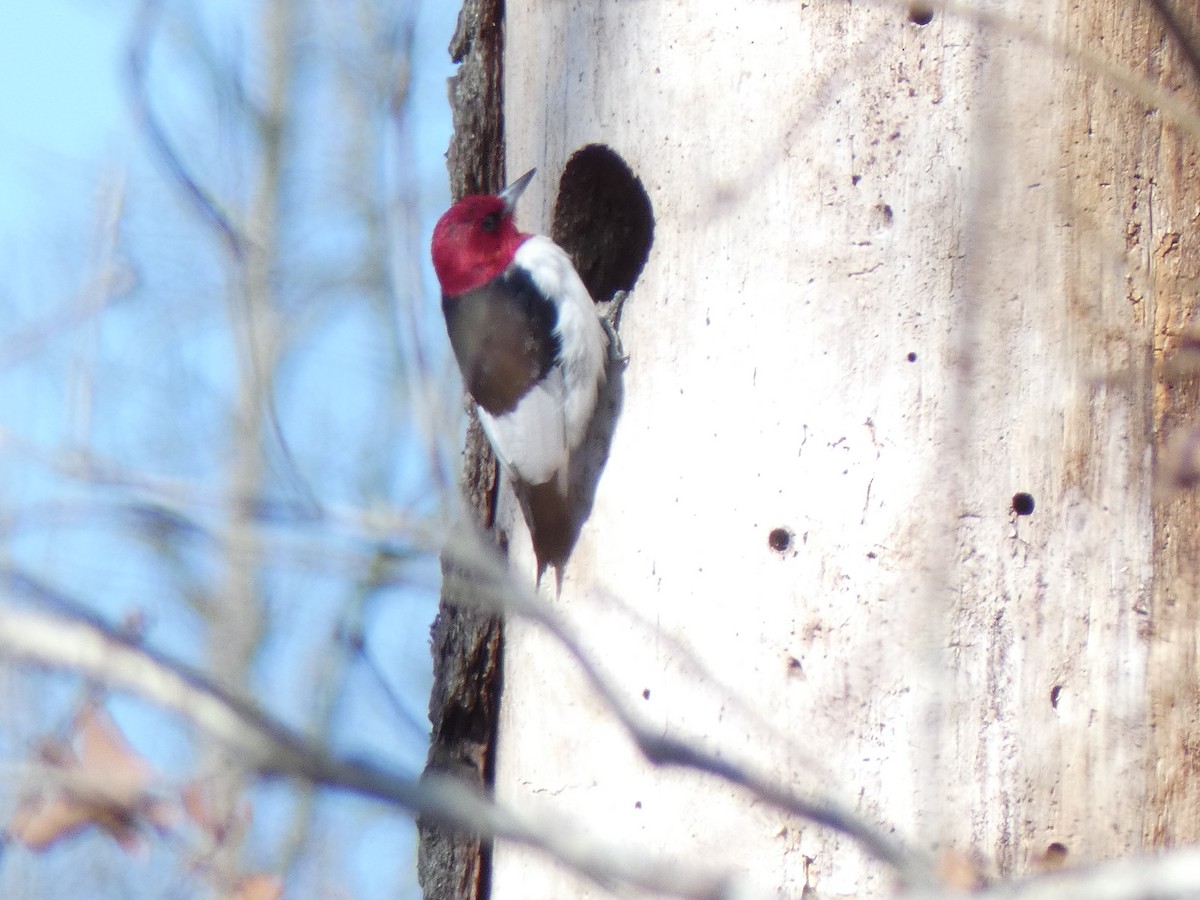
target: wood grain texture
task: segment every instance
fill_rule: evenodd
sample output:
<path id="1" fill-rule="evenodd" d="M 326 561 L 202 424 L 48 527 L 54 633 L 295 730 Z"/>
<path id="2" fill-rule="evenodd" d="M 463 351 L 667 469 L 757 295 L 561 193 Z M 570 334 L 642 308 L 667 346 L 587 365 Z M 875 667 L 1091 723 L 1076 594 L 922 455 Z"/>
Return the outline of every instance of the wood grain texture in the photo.
<path id="1" fill-rule="evenodd" d="M 1151 609 L 1149 686 L 1151 707 L 1149 754 L 1154 766 L 1143 825 L 1147 842 L 1154 846 L 1175 846 L 1200 841 L 1200 685 L 1196 639 L 1200 629 L 1200 510 L 1193 485 L 1175 481 L 1170 447 L 1195 439 L 1200 423 L 1200 369 L 1189 358 L 1195 347 L 1197 297 L 1200 286 L 1200 184 L 1197 177 L 1200 155 L 1195 138 L 1187 136 L 1160 116 L 1135 108 L 1130 125 L 1138 125 L 1129 163 L 1138 177 L 1126 195 L 1128 247 L 1139 259 L 1139 283 L 1128 295 L 1141 306 L 1148 297 L 1154 311 L 1154 404 L 1159 476 L 1153 507 L 1155 570 Z M 1147 16 L 1128 22 L 1128 59 L 1155 81 L 1195 104 L 1200 93 L 1195 6 L 1175 3 L 1173 15 Z M 1119 13 L 1096 17 L 1091 30 L 1097 32 L 1115 26 Z M 1156 0 L 1149 5 L 1161 13 L 1168 4 Z"/>
<path id="2" fill-rule="evenodd" d="M 998 3 L 1002 25 L 937 13 L 921 27 L 900 3 L 640 3 L 513 0 L 508 4 L 505 82 L 506 149 L 515 169 L 541 168 L 523 201 L 522 224 L 545 229 L 562 167 L 578 147 L 602 142 L 621 155 L 648 190 L 656 222 L 652 255 L 625 309 L 626 401 L 592 517 L 568 568 L 561 602 L 619 687 L 658 729 L 750 762 L 788 784 L 829 792 L 926 849 L 955 847 L 1000 877 L 1025 873 L 1054 841 L 1077 862 L 1197 837 L 1200 791 L 1192 772 L 1200 710 L 1196 670 L 1196 498 L 1154 489 L 1153 455 L 1162 431 L 1193 422 L 1197 380 L 1165 376 L 1172 336 L 1191 321 L 1197 281 L 1195 145 L 1141 102 L 1020 31 L 1035 22 L 1048 39 L 1090 49 L 1172 88 L 1195 93 L 1151 10 L 1117 0 Z M 570 813 L 611 839 L 674 860 L 725 868 L 781 895 L 882 896 L 891 877 L 842 838 L 788 818 L 713 780 L 647 766 L 560 649 L 536 628 L 514 624 L 509 631 L 497 775 L 501 800 Z M 524 851 L 498 848 L 494 897 L 606 896 Z M 1033 496 L 1033 515 L 1012 512 L 1017 492 Z"/>

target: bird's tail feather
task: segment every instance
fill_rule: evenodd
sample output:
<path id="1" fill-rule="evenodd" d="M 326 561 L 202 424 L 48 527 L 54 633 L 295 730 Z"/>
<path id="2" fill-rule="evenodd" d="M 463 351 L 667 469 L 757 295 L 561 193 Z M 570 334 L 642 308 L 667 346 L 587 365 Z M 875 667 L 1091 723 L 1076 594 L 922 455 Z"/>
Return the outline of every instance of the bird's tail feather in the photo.
<path id="1" fill-rule="evenodd" d="M 545 484 L 539 485 L 521 484 L 517 490 L 517 496 L 530 529 L 533 546 L 538 563 L 539 576 L 549 564 L 561 569 L 578 537 L 581 524 L 573 513 L 569 497 L 562 492 L 554 480 Z"/>

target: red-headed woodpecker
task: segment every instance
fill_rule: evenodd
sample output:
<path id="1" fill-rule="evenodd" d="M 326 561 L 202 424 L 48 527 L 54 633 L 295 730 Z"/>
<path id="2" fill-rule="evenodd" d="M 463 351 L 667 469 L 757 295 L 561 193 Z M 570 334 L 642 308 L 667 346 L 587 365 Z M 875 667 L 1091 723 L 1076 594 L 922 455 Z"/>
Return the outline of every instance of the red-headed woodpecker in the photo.
<path id="1" fill-rule="evenodd" d="M 438 221 L 432 236 L 432 261 L 442 289 L 442 306 L 451 343 L 467 389 L 477 405 L 480 422 L 498 458 L 509 473 L 529 526 L 540 571 L 548 564 L 562 565 L 577 532 L 569 502 L 571 457 L 581 446 L 596 408 L 598 393 L 605 379 L 608 339 L 592 298 L 565 252 L 548 237 L 519 232 L 514 221 L 514 206 L 536 172 L 532 169 L 498 194 L 468 196 L 451 207 Z"/>

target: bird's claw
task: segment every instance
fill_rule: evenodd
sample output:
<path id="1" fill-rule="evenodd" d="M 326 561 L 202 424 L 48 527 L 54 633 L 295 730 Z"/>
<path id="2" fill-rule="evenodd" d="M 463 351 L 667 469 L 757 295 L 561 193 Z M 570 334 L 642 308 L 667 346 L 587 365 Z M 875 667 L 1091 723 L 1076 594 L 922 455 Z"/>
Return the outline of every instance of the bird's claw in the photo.
<path id="1" fill-rule="evenodd" d="M 628 364 L 630 357 L 625 352 L 618 331 L 624 305 L 629 295 L 628 291 L 619 290 L 612 297 L 600 317 L 601 324 L 605 331 L 609 341 L 609 352 L 610 360 L 623 366 Z"/>

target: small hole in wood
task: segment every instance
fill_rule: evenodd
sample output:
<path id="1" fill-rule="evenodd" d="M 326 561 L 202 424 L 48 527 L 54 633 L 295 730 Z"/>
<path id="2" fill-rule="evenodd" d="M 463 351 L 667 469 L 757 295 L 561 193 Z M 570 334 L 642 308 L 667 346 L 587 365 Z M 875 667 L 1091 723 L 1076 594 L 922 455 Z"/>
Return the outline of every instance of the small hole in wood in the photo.
<path id="1" fill-rule="evenodd" d="M 792 546 L 793 535 L 789 528 L 779 527 L 772 530 L 768 537 L 768 542 L 771 549 L 779 553 L 784 553 Z"/>
<path id="2" fill-rule="evenodd" d="M 1050 695 L 1050 701 L 1053 708 L 1057 709 L 1063 688 L 1062 685 L 1055 685 L 1051 688 Z"/>
<path id="3" fill-rule="evenodd" d="M 1048 845 L 1040 861 L 1044 869 L 1052 871 L 1060 868 L 1064 866 L 1068 855 L 1068 849 L 1066 845 L 1060 842 L 1055 841 Z"/>
<path id="4" fill-rule="evenodd" d="M 649 688 L 645 688 L 642 693 L 643 699 L 647 700 L 651 697 L 651 692 Z"/>
<path id="5" fill-rule="evenodd" d="M 1019 516 L 1027 516 L 1032 514 L 1035 508 L 1035 502 L 1032 494 L 1025 492 L 1019 492 L 1013 495 L 1012 502 L 1012 511 Z"/>
<path id="6" fill-rule="evenodd" d="M 910 351 L 907 355 L 907 359 L 910 363 L 916 361 L 918 357 L 916 352 Z"/>
<path id="7" fill-rule="evenodd" d="M 928 25 L 932 21 L 934 14 L 934 10 L 930 4 L 921 0 L 917 0 L 909 5 L 908 18 L 911 23 L 920 26 Z"/>

